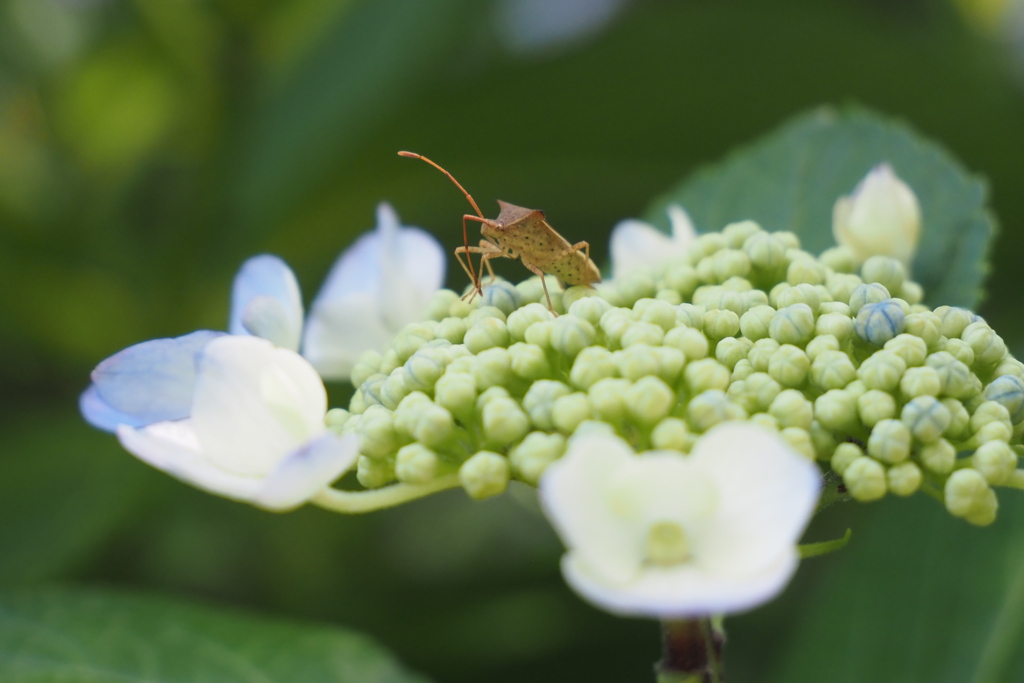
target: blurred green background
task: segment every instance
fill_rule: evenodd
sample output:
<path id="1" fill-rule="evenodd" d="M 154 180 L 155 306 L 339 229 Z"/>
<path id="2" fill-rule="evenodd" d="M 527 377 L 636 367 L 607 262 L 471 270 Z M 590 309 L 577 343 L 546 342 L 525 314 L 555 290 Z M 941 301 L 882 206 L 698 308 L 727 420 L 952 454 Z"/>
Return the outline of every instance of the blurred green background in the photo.
<path id="1" fill-rule="evenodd" d="M 279 517 L 201 494 L 137 462 L 78 418 L 76 400 L 96 362 L 135 341 L 225 325 L 231 276 L 246 256 L 269 250 L 292 263 L 310 299 L 337 253 L 372 224 L 376 202 L 390 200 L 406 223 L 426 227 L 452 248 L 460 240 L 459 217 L 469 207 L 436 171 L 394 155 L 401 148 L 426 154 L 450 169 L 491 215 L 497 198 L 545 210 L 552 225 L 572 241 L 588 239 L 601 263 L 609 229 L 687 174 L 815 104 L 857 102 L 905 120 L 990 179 L 993 207 L 1002 224 L 983 313 L 1019 356 L 1024 349 L 1019 259 L 1024 238 L 1024 94 L 1009 1 L 847 0 L 657 0 L 613 1 L 325 0 L 0 0 L 0 487 L 0 588 L 63 582 L 133 588 L 365 629 L 414 667 L 440 681 L 648 680 L 659 649 L 655 623 L 611 618 L 584 605 L 563 586 L 556 567 L 561 548 L 525 488 L 484 503 L 470 503 L 458 492 L 369 517 L 343 518 L 312 508 Z M 850 665 L 849 652 L 884 615 L 856 608 L 857 591 L 890 591 L 894 609 L 931 607 L 959 577 L 887 555 L 897 548 L 976 555 L 1016 573 L 1022 558 L 997 551 L 1012 541 L 1023 506 L 1009 500 L 992 530 L 970 530 L 930 502 L 917 500 L 830 509 L 810 532 L 818 540 L 855 526 L 854 545 L 844 553 L 807 564 L 780 602 L 730 622 L 729 666 L 737 681 L 801 670 L 790 651 L 814 641 L 836 653 L 813 663 L 834 672 Z M 1000 596 L 967 591 L 982 607 L 948 626 L 952 633 L 991 626 Z M 943 680 L 960 680 L 987 645 L 974 635 L 943 656 L 960 658 Z M 552 6 L 593 22 L 576 33 L 559 33 Z M 820 609 L 842 585 L 848 593 L 827 619 Z M 516 280 L 526 273 L 515 263 L 501 270 Z M 462 287 L 462 273 L 450 266 L 449 283 Z M 347 394 L 331 386 L 335 405 Z"/>

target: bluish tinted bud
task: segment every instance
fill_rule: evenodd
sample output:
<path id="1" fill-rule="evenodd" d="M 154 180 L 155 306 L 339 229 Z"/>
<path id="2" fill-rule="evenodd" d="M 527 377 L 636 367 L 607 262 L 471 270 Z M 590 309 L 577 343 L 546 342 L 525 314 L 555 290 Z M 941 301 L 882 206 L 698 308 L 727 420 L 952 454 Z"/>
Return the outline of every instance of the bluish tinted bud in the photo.
<path id="1" fill-rule="evenodd" d="M 889 292 L 900 292 L 906 278 L 906 270 L 901 262 L 891 257 L 877 255 L 868 258 L 861 267 L 861 276 L 864 281 L 870 283 L 878 283 L 885 287 Z"/>
<path id="2" fill-rule="evenodd" d="M 757 340 L 748 354 L 748 358 L 754 370 L 760 372 L 767 372 L 771 358 L 781 345 L 776 341 L 770 337 Z"/>
<path id="3" fill-rule="evenodd" d="M 810 374 L 811 382 L 824 392 L 830 389 L 841 389 L 854 380 L 857 376 L 855 367 L 849 357 L 840 351 L 834 350 L 825 350 L 817 354 L 810 367 Z"/>
<path id="4" fill-rule="evenodd" d="M 938 374 L 940 381 L 940 394 L 960 399 L 969 398 L 978 392 L 978 380 L 972 374 L 969 368 L 950 354 L 944 351 L 930 354 L 926 360 L 926 366 L 934 369 Z"/>
<path id="5" fill-rule="evenodd" d="M 692 399 L 687 406 L 687 421 L 697 432 L 704 432 L 723 421 L 746 418 L 746 414 L 741 407 L 736 405 L 729 401 L 727 396 L 722 390 L 707 390 Z"/>
<path id="6" fill-rule="evenodd" d="M 923 443 L 929 443 L 938 440 L 946 431 L 950 425 L 952 417 L 948 408 L 935 398 L 931 396 L 920 396 L 908 402 L 901 411 L 901 420 L 908 428 L 914 438 Z"/>
<path id="7" fill-rule="evenodd" d="M 856 318 L 855 327 L 856 334 L 863 340 L 877 346 L 881 346 L 905 330 L 905 317 L 901 307 L 891 300 L 887 300 L 882 302 L 864 305 L 860 308 Z"/>
<path id="8" fill-rule="evenodd" d="M 508 282 L 503 280 L 498 280 L 494 284 L 483 287 L 483 295 L 481 299 L 481 306 L 489 306 L 494 307 L 500 310 L 507 316 L 517 309 L 522 303 L 521 295 L 519 291 L 515 286 Z"/>
<path id="9" fill-rule="evenodd" d="M 572 434 L 582 422 L 592 417 L 591 405 L 586 394 L 578 392 L 556 399 L 552 407 L 552 421 L 558 430 L 566 434 Z"/>
<path id="10" fill-rule="evenodd" d="M 554 429 L 554 423 L 552 417 L 552 411 L 554 403 L 557 399 L 572 394 L 571 389 L 563 383 L 552 380 L 541 380 L 534 382 L 523 398 L 522 404 L 534 426 L 538 429 L 547 430 Z"/>
<path id="11" fill-rule="evenodd" d="M 628 414 L 633 421 L 644 426 L 652 426 L 667 416 L 676 403 L 676 397 L 674 393 L 659 377 L 645 377 L 634 383 L 626 393 L 625 402 Z"/>
<path id="12" fill-rule="evenodd" d="M 801 392 L 794 389 L 788 389 L 780 392 L 769 406 L 768 413 L 778 421 L 779 426 L 783 428 L 796 427 L 806 430 L 810 430 L 814 416 L 814 406 Z"/>
<path id="13" fill-rule="evenodd" d="M 746 338 L 726 337 L 720 341 L 716 346 L 715 353 L 716 359 L 731 370 L 732 370 L 739 361 L 747 358 L 749 352 L 753 346 L 753 342 Z"/>
<path id="14" fill-rule="evenodd" d="M 864 283 L 856 287 L 850 295 L 849 303 L 851 314 L 855 315 L 859 313 L 860 309 L 869 304 L 879 303 L 892 297 L 889 292 L 883 285 L 876 283 Z"/>
<path id="15" fill-rule="evenodd" d="M 885 463 L 894 464 L 906 460 L 910 454 L 911 441 L 912 435 L 907 426 L 899 420 L 889 419 L 879 421 L 872 430 L 867 445 L 867 451 L 870 456 Z"/>
<path id="16" fill-rule="evenodd" d="M 617 370 L 612 358 L 612 353 L 602 346 L 593 346 L 582 350 L 575 358 L 570 375 L 570 379 L 575 387 L 585 390 L 601 379 L 615 376 Z"/>
<path id="17" fill-rule="evenodd" d="M 534 323 L 553 320 L 553 316 L 544 304 L 537 303 L 530 303 L 510 313 L 506 321 L 506 326 L 513 341 L 525 341 L 527 329 Z"/>
<path id="18" fill-rule="evenodd" d="M 664 338 L 665 334 L 664 330 L 658 325 L 652 323 L 642 322 L 633 322 L 626 329 L 622 335 L 620 343 L 624 349 L 634 345 L 639 344 L 650 346 L 657 346 L 661 344 Z"/>
<path id="19" fill-rule="evenodd" d="M 939 317 L 941 334 L 949 338 L 955 338 L 960 336 L 964 329 L 969 325 L 974 322 L 974 315 L 969 311 L 962 308 L 946 306 L 941 306 L 935 309 L 935 314 Z"/>
<path id="20" fill-rule="evenodd" d="M 497 318 L 487 317 L 473 324 L 466 332 L 463 344 L 475 355 L 487 349 L 495 347 L 505 347 L 509 344 L 510 336 L 505 322 Z"/>
<path id="21" fill-rule="evenodd" d="M 961 339 L 971 347 L 975 355 L 975 363 L 984 366 L 996 365 L 1006 354 L 1006 346 L 1002 339 L 985 322 L 976 322 L 967 326 L 961 334 Z"/>
<path id="22" fill-rule="evenodd" d="M 500 494 L 506 489 L 510 478 L 510 469 L 508 460 L 497 453 L 486 451 L 479 451 L 463 463 L 459 470 L 459 479 L 464 489 L 471 498 L 479 500 Z"/>
<path id="23" fill-rule="evenodd" d="M 388 376 L 381 374 L 375 374 L 368 378 L 360 387 L 359 392 L 366 406 L 382 405 L 381 393 L 385 382 Z M 353 412 L 356 412 L 353 407 Z"/>
<path id="24" fill-rule="evenodd" d="M 892 352 L 900 356 L 906 363 L 907 367 L 914 367 L 921 366 L 924 362 L 927 356 L 927 346 L 923 340 L 908 334 L 899 334 L 894 338 L 885 343 L 884 350 Z"/>
<path id="25" fill-rule="evenodd" d="M 856 459 L 849 463 L 843 473 L 843 479 L 848 491 L 852 497 L 860 502 L 869 502 L 883 498 L 887 490 L 887 483 L 886 470 L 882 464 L 870 457 L 864 456 Z"/>
<path id="26" fill-rule="evenodd" d="M 685 382 L 692 396 L 711 390 L 723 391 L 729 387 L 730 373 L 728 369 L 713 359 L 703 359 L 689 363 L 685 368 L 684 373 Z"/>
<path id="27" fill-rule="evenodd" d="M 834 389 L 826 392 L 816 399 L 814 405 L 814 416 L 823 427 L 833 431 L 843 431 L 855 428 L 858 419 L 857 402 L 857 397 L 849 392 L 839 389 Z"/>
<path id="28" fill-rule="evenodd" d="M 769 335 L 781 344 L 803 345 L 813 336 L 815 328 L 815 321 L 813 312 L 807 304 L 796 304 L 776 311 L 769 325 Z"/>
<path id="29" fill-rule="evenodd" d="M 795 346 L 788 344 L 783 344 L 770 356 L 767 373 L 784 387 L 800 387 L 804 382 L 810 368 L 810 360 L 802 350 Z"/>
<path id="30" fill-rule="evenodd" d="M 1012 424 L 1020 424 L 1024 418 L 1024 381 L 1013 375 L 1004 375 L 994 380 L 985 388 L 984 395 L 985 400 L 995 401 L 1007 408 Z"/>
<path id="31" fill-rule="evenodd" d="M 509 347 L 510 366 L 513 373 L 518 377 L 529 380 L 535 380 L 548 377 L 553 373 L 547 356 L 541 347 L 523 342 L 518 342 Z"/>
<path id="32" fill-rule="evenodd" d="M 739 316 L 731 310 L 709 310 L 704 316 L 704 325 L 703 330 L 706 336 L 712 339 L 721 339 L 738 334 L 740 327 Z"/>
<path id="33" fill-rule="evenodd" d="M 663 341 L 665 345 L 674 347 L 682 351 L 688 361 L 699 360 L 708 356 L 710 346 L 707 337 L 699 330 L 688 327 L 677 327 L 666 334 Z"/>
<path id="34" fill-rule="evenodd" d="M 743 336 L 751 341 L 755 341 L 769 336 L 769 324 L 776 310 L 769 305 L 759 305 L 751 308 L 744 313 L 740 318 L 740 330 Z"/>
<path id="35" fill-rule="evenodd" d="M 894 418 L 896 414 L 896 401 L 890 393 L 873 389 L 861 394 L 857 400 L 858 414 L 862 423 L 869 428 L 874 427 L 881 420 Z"/>
<path id="36" fill-rule="evenodd" d="M 542 432 L 532 432 L 525 437 L 523 441 L 512 449 L 509 454 L 509 461 L 514 471 L 522 481 L 532 485 L 536 485 L 547 466 L 562 456 L 566 447 L 566 438 L 560 434 L 549 434 Z"/>

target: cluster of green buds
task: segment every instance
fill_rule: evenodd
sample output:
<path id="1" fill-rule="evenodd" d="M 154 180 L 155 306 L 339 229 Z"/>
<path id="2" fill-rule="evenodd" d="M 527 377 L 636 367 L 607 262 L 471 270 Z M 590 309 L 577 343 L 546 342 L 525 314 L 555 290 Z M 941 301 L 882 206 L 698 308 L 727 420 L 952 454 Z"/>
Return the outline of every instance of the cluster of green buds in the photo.
<path id="1" fill-rule="evenodd" d="M 907 496 L 920 490 L 942 501 L 952 514 L 979 526 L 993 522 L 997 511 L 996 486 L 1024 487 L 1017 454 L 1024 428 L 1024 364 L 1010 356 L 1002 339 L 979 317 L 962 308 L 923 306 L 923 291 L 897 259 L 877 255 L 862 262 L 843 246 L 815 256 L 803 250 L 792 232 L 769 233 L 747 220 L 698 237 L 685 254 L 656 268 L 637 268 L 597 288 L 572 287 L 558 294 L 553 277 L 548 285 L 558 316 L 546 309 L 539 277 L 514 285 L 500 280 L 485 288 L 483 296 L 469 304 L 451 290 L 441 290 L 430 303 L 426 321 L 405 326 L 385 353 L 365 352 L 351 374 L 356 391 L 348 409 L 330 411 L 327 424 L 338 433 L 359 435 L 358 481 L 371 489 L 394 482 L 422 484 L 456 473 L 468 495 L 480 499 L 502 492 L 513 478 L 535 486 L 547 466 L 562 456 L 571 437 L 594 430 L 613 431 L 638 451 L 667 448 L 689 453 L 702 433 L 727 420 L 748 420 L 776 431 L 798 451 L 836 471 L 852 499 L 871 502 L 888 494 Z"/>

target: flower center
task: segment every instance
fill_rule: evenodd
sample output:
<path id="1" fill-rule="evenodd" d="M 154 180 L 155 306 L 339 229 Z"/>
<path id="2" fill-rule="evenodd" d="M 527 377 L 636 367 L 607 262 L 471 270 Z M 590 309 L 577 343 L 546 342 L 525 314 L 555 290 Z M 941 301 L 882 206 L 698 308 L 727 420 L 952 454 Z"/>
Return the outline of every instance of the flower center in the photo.
<path id="1" fill-rule="evenodd" d="M 655 523 L 649 528 L 647 538 L 646 558 L 651 564 L 662 567 L 669 567 L 683 563 L 690 558 L 690 546 L 685 531 L 678 523 L 669 521 L 660 521 Z"/>

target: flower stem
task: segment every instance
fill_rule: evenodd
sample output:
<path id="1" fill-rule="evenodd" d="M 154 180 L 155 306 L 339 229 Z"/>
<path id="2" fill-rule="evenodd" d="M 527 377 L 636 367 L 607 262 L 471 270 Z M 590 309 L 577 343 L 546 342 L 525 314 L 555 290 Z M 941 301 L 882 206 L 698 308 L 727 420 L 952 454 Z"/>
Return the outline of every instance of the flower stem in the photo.
<path id="1" fill-rule="evenodd" d="M 722 683 L 724 679 L 722 652 L 724 644 L 724 633 L 719 622 L 714 622 L 709 617 L 691 620 L 662 621 L 662 658 L 655 666 L 657 683 Z"/>
<path id="2" fill-rule="evenodd" d="M 332 488 L 326 488 L 315 495 L 310 501 L 323 508 L 340 513 L 355 514 L 364 513 L 395 506 L 413 500 L 447 489 L 456 487 L 460 484 L 457 473 L 440 477 L 424 484 L 407 484 L 401 483 L 381 488 L 362 491 L 345 491 Z"/>

